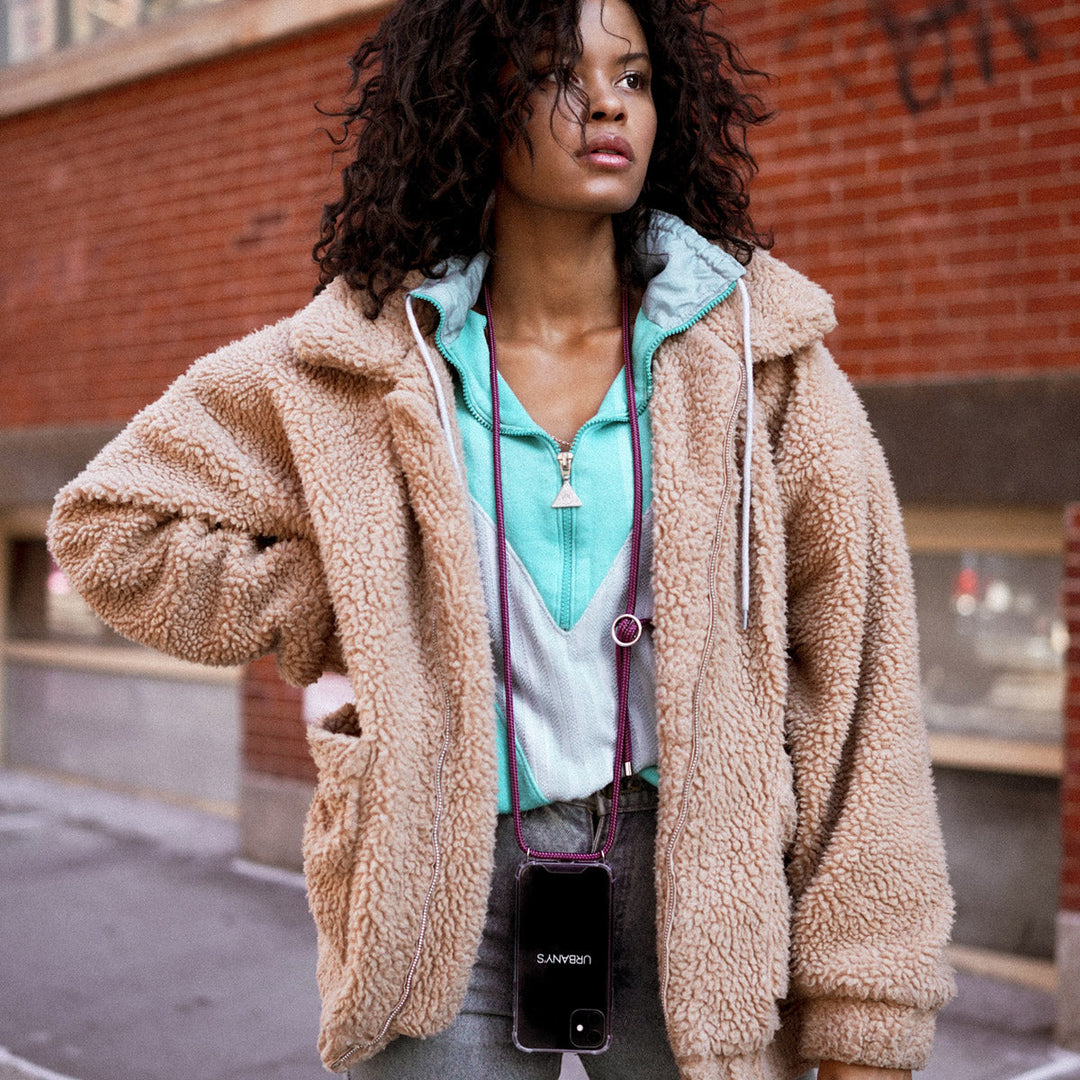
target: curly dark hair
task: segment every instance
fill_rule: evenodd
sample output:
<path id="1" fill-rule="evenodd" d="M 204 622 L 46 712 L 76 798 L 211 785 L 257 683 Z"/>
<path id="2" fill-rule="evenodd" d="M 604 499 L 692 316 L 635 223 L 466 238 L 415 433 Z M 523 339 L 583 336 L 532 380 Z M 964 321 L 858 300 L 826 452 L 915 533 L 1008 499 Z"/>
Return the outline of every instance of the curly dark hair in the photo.
<path id="1" fill-rule="evenodd" d="M 492 196 L 498 178 L 500 139 L 529 138 L 523 129 L 530 116 L 530 97 L 545 73 L 536 69 L 538 54 L 560 57 L 555 69 L 561 100 L 582 95 L 570 79 L 582 47 L 578 28 L 581 0 L 403 0 L 351 58 L 352 81 L 344 108 L 327 114 L 343 120 L 334 153 L 349 152 L 352 159 L 342 171 L 343 195 L 323 208 L 319 239 L 312 252 L 320 270 L 318 291 L 337 275 L 365 295 L 368 317 L 374 317 L 412 269 L 433 277 L 448 257 L 472 257 L 481 246 L 490 252 Z M 711 25 L 716 12 L 709 0 L 628 0 L 640 22 L 651 52 L 657 135 L 642 194 L 636 206 L 613 218 L 621 273 L 635 277 L 632 253 L 653 209 L 672 212 L 746 264 L 756 246 L 769 246 L 770 238 L 757 232 L 749 215 L 748 183 L 757 166 L 746 144 L 747 130 L 771 116 L 759 96 L 747 89 L 747 80 L 764 74 L 748 66 L 735 46 Z"/>

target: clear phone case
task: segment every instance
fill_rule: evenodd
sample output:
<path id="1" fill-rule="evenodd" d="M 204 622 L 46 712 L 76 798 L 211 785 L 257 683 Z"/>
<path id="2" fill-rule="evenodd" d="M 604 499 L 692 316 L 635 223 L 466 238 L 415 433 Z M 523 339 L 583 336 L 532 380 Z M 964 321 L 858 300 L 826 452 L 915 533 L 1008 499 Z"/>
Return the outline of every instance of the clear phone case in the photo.
<path id="1" fill-rule="evenodd" d="M 610 1044 L 612 879 L 609 865 L 600 862 L 588 863 L 532 861 L 523 863 L 517 875 L 517 915 L 515 961 L 514 1042 L 519 1050 L 600 1054 Z"/>

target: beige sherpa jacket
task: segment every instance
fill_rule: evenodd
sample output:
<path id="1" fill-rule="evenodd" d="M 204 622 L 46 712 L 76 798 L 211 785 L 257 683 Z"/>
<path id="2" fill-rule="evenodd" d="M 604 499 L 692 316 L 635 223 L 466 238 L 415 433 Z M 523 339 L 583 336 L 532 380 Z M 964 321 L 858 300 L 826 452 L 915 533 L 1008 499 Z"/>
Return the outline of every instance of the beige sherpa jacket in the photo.
<path id="1" fill-rule="evenodd" d="M 661 787 L 655 862 L 661 989 L 671 1045 L 686 1080 L 761 1080 L 791 1076 L 821 1058 L 918 1069 L 930 1051 L 934 1012 L 951 994 L 942 955 L 951 909 L 920 713 L 911 577 L 891 481 L 856 395 L 821 343 L 834 321 L 828 296 L 783 264 L 761 253 L 749 265 L 755 381 L 750 625 L 742 630 L 738 594 L 739 445 L 745 433 L 738 296 L 657 350 L 652 403 L 655 631 Z M 331 1069 L 374 1053 L 398 1034 L 425 1035 L 448 1026 L 461 1004 L 484 921 L 496 816 L 492 662 L 468 501 L 441 430 L 433 390 L 397 296 L 374 323 L 339 281 L 298 314 L 198 361 L 59 494 L 49 529 L 51 548 L 80 592 L 119 631 L 159 649 L 202 663 L 235 664 L 275 649 L 284 677 L 300 685 L 343 665 L 356 701 L 310 733 L 320 777 L 304 840 L 311 904 L 319 930 L 318 976 L 323 1000 L 320 1052 Z"/>

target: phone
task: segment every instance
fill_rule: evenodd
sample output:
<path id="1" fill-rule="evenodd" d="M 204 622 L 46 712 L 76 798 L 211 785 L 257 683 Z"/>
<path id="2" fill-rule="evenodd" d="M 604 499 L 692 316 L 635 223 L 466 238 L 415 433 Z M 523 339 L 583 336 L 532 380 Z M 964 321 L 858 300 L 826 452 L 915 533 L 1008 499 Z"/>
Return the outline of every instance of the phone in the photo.
<path id="1" fill-rule="evenodd" d="M 520 1050 L 584 1053 L 601 1053 L 610 1044 L 612 877 L 607 863 L 571 863 L 527 861 L 518 870 L 513 1041 Z"/>

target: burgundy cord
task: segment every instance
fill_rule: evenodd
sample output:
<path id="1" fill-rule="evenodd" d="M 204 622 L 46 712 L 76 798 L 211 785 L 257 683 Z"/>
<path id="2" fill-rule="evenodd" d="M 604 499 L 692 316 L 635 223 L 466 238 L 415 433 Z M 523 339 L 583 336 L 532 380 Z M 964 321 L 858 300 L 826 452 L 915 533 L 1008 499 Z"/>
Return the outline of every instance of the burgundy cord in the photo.
<path id="1" fill-rule="evenodd" d="M 517 842 L 528 858 L 579 862 L 596 861 L 605 858 L 613 845 L 616 833 L 621 777 L 632 762 L 629 708 L 630 651 L 641 635 L 641 620 L 634 614 L 640 567 L 640 548 L 643 512 L 643 480 L 639 424 L 631 358 L 628 289 L 622 287 L 621 302 L 623 361 L 631 436 L 634 483 L 633 517 L 626 611 L 613 622 L 612 635 L 616 650 L 617 698 L 617 727 L 611 809 L 605 842 L 598 851 L 586 853 L 562 853 L 531 850 L 525 842 L 522 825 L 514 716 L 507 557 L 500 444 L 500 412 L 496 345 L 489 284 L 484 282 L 484 298 L 488 332 L 493 423 L 493 459 L 501 631 L 503 644 L 503 670 L 512 810 Z"/>

